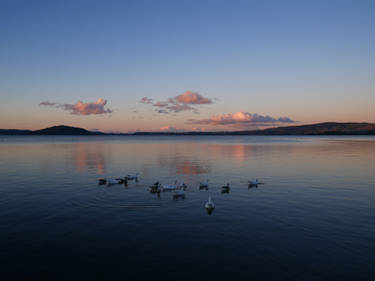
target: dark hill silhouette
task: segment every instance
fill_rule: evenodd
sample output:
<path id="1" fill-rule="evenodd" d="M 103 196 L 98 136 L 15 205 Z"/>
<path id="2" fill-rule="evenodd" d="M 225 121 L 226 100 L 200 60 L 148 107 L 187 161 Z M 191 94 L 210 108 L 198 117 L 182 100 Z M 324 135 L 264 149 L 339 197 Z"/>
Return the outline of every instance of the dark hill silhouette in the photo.
<path id="1" fill-rule="evenodd" d="M 272 128 L 258 131 L 260 135 L 375 135 L 375 124 L 365 123 L 344 123 L 330 122 L 321 123 L 308 125 L 293 126 Z"/>
<path id="2" fill-rule="evenodd" d="M 293 126 L 272 128 L 261 130 L 231 131 L 209 132 L 137 132 L 133 135 L 375 135 L 375 124 L 369 123 L 348 123 L 326 122 L 327 123 L 322 123 L 307 125 Z M 130 135 L 128 134 L 119 134 L 96 132 L 86 130 L 82 128 L 60 125 L 34 131 L 26 130 L 0 129 L 0 135 Z"/>
<path id="3" fill-rule="evenodd" d="M 375 135 L 375 124 L 367 123 L 347 123 L 327 122 L 325 123 L 321 123 L 308 125 L 292 126 L 272 128 L 261 130 L 232 131 L 210 132 L 185 132 L 181 133 L 165 132 L 138 132 L 134 134 L 141 135 L 187 135 Z"/>
<path id="4" fill-rule="evenodd" d="M 23 135 L 28 134 L 33 131 L 29 130 L 25 130 L 9 129 L 0 129 L 0 135 Z"/>
<path id="5" fill-rule="evenodd" d="M 99 135 L 104 133 L 98 132 L 94 132 L 81 128 L 68 126 L 62 125 L 58 125 L 60 126 L 55 126 L 39 130 L 33 131 L 28 134 L 33 135 Z"/>

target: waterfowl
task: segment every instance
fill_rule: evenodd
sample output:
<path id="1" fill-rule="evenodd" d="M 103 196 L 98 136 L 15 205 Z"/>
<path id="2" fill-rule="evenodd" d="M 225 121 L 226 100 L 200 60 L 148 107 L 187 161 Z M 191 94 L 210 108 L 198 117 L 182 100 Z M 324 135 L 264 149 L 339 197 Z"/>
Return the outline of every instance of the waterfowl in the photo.
<path id="1" fill-rule="evenodd" d="M 105 178 L 99 178 L 98 180 L 98 184 L 101 185 L 105 185 L 107 181 Z"/>
<path id="2" fill-rule="evenodd" d="M 222 189 L 221 192 L 223 194 L 229 194 L 230 193 L 230 189 Z"/>
<path id="3" fill-rule="evenodd" d="M 249 180 L 248 183 L 250 185 L 258 185 L 259 184 L 258 179 L 254 179 L 256 180 Z"/>
<path id="4" fill-rule="evenodd" d="M 175 180 L 174 184 L 168 185 L 163 185 L 162 187 L 162 191 L 166 191 L 175 190 L 177 187 L 177 180 Z"/>
<path id="5" fill-rule="evenodd" d="M 249 187 L 251 187 L 256 186 L 256 187 L 261 184 L 264 184 L 260 182 L 259 183 L 258 179 L 254 179 L 256 180 L 249 180 L 248 183 Z"/>
<path id="6" fill-rule="evenodd" d="M 187 186 L 183 181 L 179 187 L 180 189 L 185 190 L 186 190 Z"/>
<path id="7" fill-rule="evenodd" d="M 205 204 L 205 209 L 206 207 L 207 211 L 212 211 L 215 207 L 215 206 L 212 200 L 211 201 L 211 197 L 209 195 L 208 200 Z"/>
<path id="8" fill-rule="evenodd" d="M 153 194 L 157 193 L 155 194 L 160 194 L 160 192 L 161 192 L 159 188 L 150 188 L 150 193 L 155 193 Z"/>
<path id="9" fill-rule="evenodd" d="M 151 186 L 149 187 L 151 188 L 158 188 L 160 185 L 159 181 L 157 181 Z"/>
<path id="10" fill-rule="evenodd" d="M 127 177 L 123 177 L 125 178 L 107 179 L 109 180 L 104 179 L 106 181 L 102 181 L 104 180 L 102 179 L 99 180 L 100 184 L 105 184 L 106 182 L 107 186 L 109 186 L 119 184 L 123 184 L 127 185 L 128 179 L 127 181 Z"/>
<path id="11" fill-rule="evenodd" d="M 125 178 L 118 178 L 114 179 L 116 180 L 118 184 L 122 184 L 125 183 Z"/>
<path id="12" fill-rule="evenodd" d="M 156 182 L 151 186 L 150 187 L 150 192 L 153 193 L 160 193 L 160 184 L 158 180 L 157 182 Z"/>
<path id="13" fill-rule="evenodd" d="M 116 185 L 114 184 L 118 184 L 120 183 L 116 180 L 111 179 L 107 180 L 107 186 Z"/>
<path id="14" fill-rule="evenodd" d="M 179 197 L 184 198 L 185 196 L 185 192 L 183 188 L 179 188 L 179 189 L 174 190 L 173 198 L 181 198 Z"/>
<path id="15" fill-rule="evenodd" d="M 227 185 L 222 186 L 222 189 L 225 190 L 229 190 L 230 188 L 229 183 L 225 184 Z"/>
<path id="16" fill-rule="evenodd" d="M 199 189 L 208 189 L 208 181 L 209 181 L 207 178 L 206 182 L 200 182 L 199 185 Z"/>
<path id="17" fill-rule="evenodd" d="M 134 180 L 138 181 L 139 172 L 138 174 L 138 172 L 134 175 L 127 175 L 128 180 Z"/>

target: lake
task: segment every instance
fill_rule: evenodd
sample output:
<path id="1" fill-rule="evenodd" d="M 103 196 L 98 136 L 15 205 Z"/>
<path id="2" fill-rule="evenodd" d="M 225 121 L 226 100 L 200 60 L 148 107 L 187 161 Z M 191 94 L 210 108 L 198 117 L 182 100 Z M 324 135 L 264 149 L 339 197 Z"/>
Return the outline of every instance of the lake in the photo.
<path id="1" fill-rule="evenodd" d="M 250 280 L 375 280 L 375 137 L 242 136 L 0 136 L 0 270 L 1 280 L 222 280 L 228 279 Z M 163 184 L 171 184 L 176 180 L 186 183 L 185 198 L 173 199 L 173 192 L 161 192 L 160 197 L 149 192 L 149 186 L 158 180 Z M 116 178 L 136 173 L 140 173 L 138 182 L 130 181 L 127 185 L 98 185 L 98 178 Z M 210 195 L 216 207 L 210 216 L 204 206 Z M 249 188 L 247 182 L 258 177 L 263 185 Z M 209 190 L 199 190 L 199 182 L 209 180 Z M 222 193 L 221 186 L 227 183 L 231 186 L 229 193 Z"/>

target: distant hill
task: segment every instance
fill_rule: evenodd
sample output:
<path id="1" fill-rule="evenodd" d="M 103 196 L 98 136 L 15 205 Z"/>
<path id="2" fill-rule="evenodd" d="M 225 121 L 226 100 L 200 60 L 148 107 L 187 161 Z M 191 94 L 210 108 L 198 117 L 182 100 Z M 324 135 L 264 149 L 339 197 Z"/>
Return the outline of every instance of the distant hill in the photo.
<path id="1" fill-rule="evenodd" d="M 348 123 L 326 122 L 327 123 L 322 123 L 307 125 L 293 126 L 272 128 L 261 130 L 232 131 L 210 132 L 185 132 L 181 133 L 161 132 L 138 132 L 134 134 L 139 135 L 375 135 L 375 124 L 367 123 Z"/>
<path id="2" fill-rule="evenodd" d="M 61 125 L 59 126 L 55 126 L 43 129 L 30 132 L 29 135 L 100 135 L 104 133 L 99 132 L 94 132 L 81 128 L 62 125 Z"/>
<path id="3" fill-rule="evenodd" d="M 294 126 L 271 128 L 262 130 L 232 131 L 210 132 L 180 132 L 176 133 L 170 132 L 137 132 L 133 135 L 375 135 L 375 124 L 367 123 L 347 123 L 325 122 L 327 123 L 322 123 L 307 125 Z M 0 135 L 117 135 L 115 134 L 107 134 L 100 132 L 89 131 L 82 128 L 60 125 L 34 131 L 26 130 L 0 129 Z M 119 135 L 129 135 L 127 134 L 116 134 Z"/>
<path id="4" fill-rule="evenodd" d="M 309 125 L 293 126 L 273 128 L 263 130 L 261 134 L 268 135 L 375 135 L 375 124 L 365 123 L 345 123 L 328 122 L 324 123 L 321 123 Z"/>
<path id="5" fill-rule="evenodd" d="M 86 129 L 75 127 L 63 125 L 58 125 L 60 126 L 54 126 L 46 128 L 39 130 L 33 130 L 35 131 L 27 130 L 5 129 L 0 129 L 0 135 L 104 135 L 104 133 L 100 132 L 95 132 L 86 130 Z"/>
<path id="6" fill-rule="evenodd" d="M 30 130 L 25 130 L 9 129 L 0 129 L 0 135 L 25 135 L 33 131 Z"/>

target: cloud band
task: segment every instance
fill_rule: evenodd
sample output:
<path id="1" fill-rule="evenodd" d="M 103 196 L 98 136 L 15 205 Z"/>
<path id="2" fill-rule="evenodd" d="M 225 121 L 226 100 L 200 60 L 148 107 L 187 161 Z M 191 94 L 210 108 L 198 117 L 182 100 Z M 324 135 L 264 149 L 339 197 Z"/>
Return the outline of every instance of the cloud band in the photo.
<path id="1" fill-rule="evenodd" d="M 155 103 L 153 99 L 146 97 L 144 97 L 139 101 L 144 104 L 149 104 L 156 108 L 155 111 L 159 113 L 169 113 L 173 112 L 176 113 L 184 111 L 191 111 L 198 112 L 195 106 L 205 104 L 213 104 L 212 100 L 199 94 L 198 92 L 187 91 L 175 97 L 170 98 L 166 101 L 155 101 Z"/>
<path id="2" fill-rule="evenodd" d="M 74 104 L 63 104 L 52 102 L 45 101 L 39 103 L 39 106 L 48 106 L 62 109 L 68 111 L 72 114 L 77 115 L 89 115 L 108 114 L 114 112 L 110 109 L 106 109 L 105 106 L 107 104 L 107 100 L 100 98 L 95 102 L 87 102 L 87 103 L 80 101 Z"/>
<path id="3" fill-rule="evenodd" d="M 277 123 L 294 123 L 295 121 L 287 117 L 274 118 L 270 116 L 265 116 L 257 114 L 252 114 L 248 112 L 235 112 L 237 113 L 221 114 L 212 116 L 208 119 L 202 119 L 198 120 L 194 119 L 189 119 L 188 122 L 190 124 L 194 124 L 216 126 L 224 126 L 241 127 L 262 126 L 271 125 Z"/>

